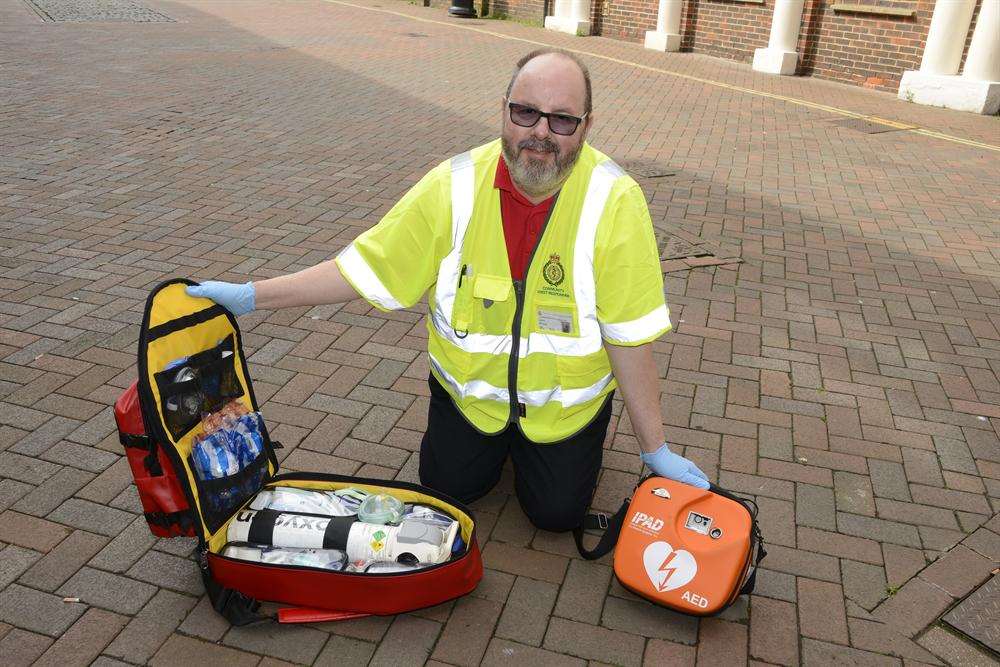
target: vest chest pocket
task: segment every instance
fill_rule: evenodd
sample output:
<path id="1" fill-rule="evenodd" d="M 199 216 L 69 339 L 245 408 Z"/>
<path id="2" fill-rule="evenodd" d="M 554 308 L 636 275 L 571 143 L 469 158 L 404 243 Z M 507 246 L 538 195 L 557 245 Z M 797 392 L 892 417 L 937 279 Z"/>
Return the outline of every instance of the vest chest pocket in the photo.
<path id="1" fill-rule="evenodd" d="M 477 330 L 493 334 L 501 334 L 509 331 L 511 312 L 510 303 L 513 291 L 513 286 L 510 278 L 505 276 L 495 276 L 480 274 L 475 277 L 473 284 L 473 320 Z"/>
<path id="2" fill-rule="evenodd" d="M 476 275 L 474 281 L 473 294 L 474 298 L 482 300 L 482 304 L 477 303 L 476 305 L 489 309 L 493 303 L 506 301 L 510 298 L 510 294 L 512 290 L 512 283 L 509 278 L 496 276 L 482 275 Z"/>
<path id="3" fill-rule="evenodd" d="M 463 337 L 470 331 L 481 333 L 501 333 L 509 328 L 510 308 L 497 308 L 494 304 L 510 301 L 513 288 L 510 278 L 483 274 L 471 275 L 470 271 L 462 276 L 462 283 L 457 289 L 453 310 L 452 325 L 458 336 Z"/>

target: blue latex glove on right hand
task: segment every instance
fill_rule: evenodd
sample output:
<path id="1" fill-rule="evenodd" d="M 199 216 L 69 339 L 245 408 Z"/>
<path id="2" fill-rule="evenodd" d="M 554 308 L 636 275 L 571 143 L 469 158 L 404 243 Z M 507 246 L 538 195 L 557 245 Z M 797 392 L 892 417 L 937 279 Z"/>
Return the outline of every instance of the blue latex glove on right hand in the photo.
<path id="1" fill-rule="evenodd" d="M 207 298 L 224 307 L 236 316 L 247 314 L 255 310 L 255 289 L 252 282 L 237 284 L 218 281 L 207 281 L 196 286 L 188 286 L 185 291 L 189 296 Z"/>
<path id="2" fill-rule="evenodd" d="M 706 475 L 690 460 L 670 451 L 666 443 L 653 452 L 642 452 L 640 456 L 642 460 L 656 475 L 703 489 L 708 489 L 710 485 Z"/>

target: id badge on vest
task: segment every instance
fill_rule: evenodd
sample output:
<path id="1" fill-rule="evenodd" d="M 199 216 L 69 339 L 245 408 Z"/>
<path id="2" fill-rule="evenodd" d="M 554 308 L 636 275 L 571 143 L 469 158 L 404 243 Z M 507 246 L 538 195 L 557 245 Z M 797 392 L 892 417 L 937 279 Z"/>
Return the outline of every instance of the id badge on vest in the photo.
<path id="1" fill-rule="evenodd" d="M 540 307 L 537 312 L 537 323 L 540 330 L 560 333 L 569 335 L 572 330 L 572 316 L 570 313 L 544 309 Z"/>
<path id="2" fill-rule="evenodd" d="M 575 309 L 573 305 L 556 304 L 549 301 L 536 302 L 534 307 L 535 327 L 539 332 L 548 334 L 552 333 L 567 336 L 579 336 L 578 329 L 576 322 Z"/>

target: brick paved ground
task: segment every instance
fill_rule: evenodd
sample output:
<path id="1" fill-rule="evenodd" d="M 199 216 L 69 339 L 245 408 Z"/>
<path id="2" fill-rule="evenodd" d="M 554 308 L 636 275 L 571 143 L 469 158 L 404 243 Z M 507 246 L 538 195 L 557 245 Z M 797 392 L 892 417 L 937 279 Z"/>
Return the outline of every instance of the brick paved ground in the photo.
<path id="1" fill-rule="evenodd" d="M 759 663 L 986 664 L 992 659 L 929 622 L 989 575 L 1000 556 L 1000 237 L 999 153 L 907 131 L 867 135 L 835 125 L 830 105 L 980 142 L 1000 144 L 998 120 L 908 105 L 887 95 L 819 81 L 762 76 L 734 63 L 681 54 L 656 54 L 606 39 L 576 39 L 501 21 L 451 21 L 443 12 L 391 0 L 148 2 L 173 23 L 46 22 L 19 0 L 0 0 L 0 588 L 0 652 L 4 664 L 234 663 L 447 664 L 700 664 Z M 513 59 L 532 46 L 525 39 L 592 51 L 598 121 L 592 142 L 627 164 L 661 166 L 673 176 L 642 179 L 657 226 L 734 260 L 719 266 L 664 265 L 676 331 L 656 345 L 669 437 L 724 486 L 756 496 L 771 548 L 755 597 L 701 623 L 645 604 L 614 583 L 608 563 L 576 559 L 569 537 L 533 531 L 510 496 L 511 478 L 476 507 L 487 572 L 477 591 L 458 602 L 408 615 L 311 626 L 231 629 L 207 608 L 188 540 L 153 540 L 144 525 L 108 407 L 132 379 L 140 308 L 150 287 L 167 276 L 243 280 L 281 274 L 326 259 L 384 212 L 432 163 L 496 136 L 500 95 Z M 283 467 L 414 479 L 427 398 L 420 309 L 385 315 L 356 302 L 344 306 L 257 313 L 242 319 L 257 395 L 284 449 Z M 635 439 L 625 418 L 616 420 L 595 505 L 613 509 L 636 481 Z"/>

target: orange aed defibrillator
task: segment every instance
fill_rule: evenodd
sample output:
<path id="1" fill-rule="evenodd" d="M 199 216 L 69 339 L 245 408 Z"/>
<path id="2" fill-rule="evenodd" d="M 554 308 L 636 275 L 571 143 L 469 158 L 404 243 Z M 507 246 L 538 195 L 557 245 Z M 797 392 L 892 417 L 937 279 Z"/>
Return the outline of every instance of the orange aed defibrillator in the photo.
<path id="1" fill-rule="evenodd" d="M 640 483 L 631 497 L 614 516 L 590 514 L 575 534 L 578 549 L 584 558 L 596 559 L 614 549 L 614 573 L 625 588 L 656 603 L 686 614 L 701 616 L 717 614 L 733 603 L 740 594 L 752 592 L 757 566 L 766 554 L 756 517 L 756 504 L 713 485 L 707 490 L 650 475 Z M 594 550 L 583 548 L 582 537 L 584 528 L 606 529 Z"/>

